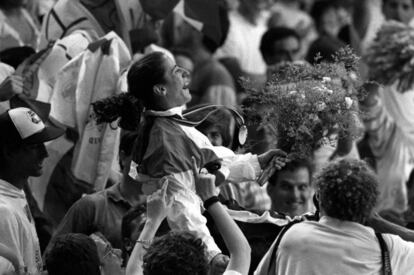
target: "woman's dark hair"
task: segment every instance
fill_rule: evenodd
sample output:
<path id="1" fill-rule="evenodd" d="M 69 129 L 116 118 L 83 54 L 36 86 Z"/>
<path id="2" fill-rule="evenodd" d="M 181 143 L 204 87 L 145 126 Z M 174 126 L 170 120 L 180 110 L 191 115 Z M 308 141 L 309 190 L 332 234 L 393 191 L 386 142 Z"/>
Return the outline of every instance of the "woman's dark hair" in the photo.
<path id="1" fill-rule="evenodd" d="M 164 53 L 158 52 L 154 52 L 144 56 L 142 59 L 135 62 L 130 68 L 127 75 L 128 92 L 97 101 L 92 104 L 96 117 L 97 123 L 110 123 L 120 118 L 119 125 L 123 129 L 132 131 L 137 130 L 141 119 L 141 115 L 144 108 L 157 110 L 158 106 L 152 92 L 155 85 L 165 83 L 165 71 L 164 62 L 167 57 Z"/>
<path id="2" fill-rule="evenodd" d="M 143 275 L 165 275 L 169 274 L 180 275 L 186 275 L 190 274 L 195 275 L 207 275 L 209 266 L 206 253 L 206 247 L 202 240 L 189 232 L 176 232 L 172 231 L 154 241 L 145 254 L 143 261 Z"/>

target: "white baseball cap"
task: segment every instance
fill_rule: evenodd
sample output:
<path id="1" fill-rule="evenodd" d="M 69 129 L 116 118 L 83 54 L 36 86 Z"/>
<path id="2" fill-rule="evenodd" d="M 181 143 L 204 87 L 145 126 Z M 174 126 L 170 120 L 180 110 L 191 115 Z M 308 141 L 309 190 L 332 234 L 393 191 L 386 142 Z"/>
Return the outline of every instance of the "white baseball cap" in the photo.
<path id="1" fill-rule="evenodd" d="M 65 130 L 54 126 L 46 126 L 39 116 L 31 109 L 23 107 L 19 107 L 7 111 L 0 115 L 0 139 L 2 142 L 11 143 L 38 144 L 55 139 L 64 134 Z"/>

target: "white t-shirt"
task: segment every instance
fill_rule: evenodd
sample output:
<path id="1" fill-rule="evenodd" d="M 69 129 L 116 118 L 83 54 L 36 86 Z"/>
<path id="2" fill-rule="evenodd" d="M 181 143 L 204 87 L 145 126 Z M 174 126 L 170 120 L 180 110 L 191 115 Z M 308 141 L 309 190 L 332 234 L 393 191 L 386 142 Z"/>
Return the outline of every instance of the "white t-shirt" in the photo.
<path id="1" fill-rule="evenodd" d="M 31 215 L 24 192 L 24 191 L 17 188 L 7 182 L 0 180 L 0 242 L 15 252 L 20 263 L 20 266 L 26 266 L 28 270 L 28 274 L 37 274 L 42 271 L 43 266 L 38 238 L 35 228 L 34 221 Z M 11 266 L 9 262 L 4 259 L 0 259 L 0 270 L 6 270 L 10 271 Z"/>
<path id="2" fill-rule="evenodd" d="M 275 274 L 279 274 L 300 275 L 305 274 L 309 275 L 358 274 L 368 274 L 375 275 L 382 274 L 382 262 L 380 245 L 373 229 L 354 222 L 341 221 L 330 217 L 322 217 L 319 222 L 311 221 L 305 221 L 292 226 L 285 234 L 280 243 L 277 251 L 276 270 Z M 389 250 L 392 270 L 393 274 L 413 274 L 412 260 L 414 257 L 414 243 L 404 241 L 400 237 L 389 234 L 382 234 Z M 263 269 L 263 259 L 256 271 Z M 257 274 L 267 274 L 262 272 Z"/>
<path id="3" fill-rule="evenodd" d="M 234 11 L 229 14 L 230 24 L 230 28 L 225 42 L 223 46 L 217 50 L 216 55 L 217 58 L 228 57 L 234 57 L 239 60 L 242 70 L 249 74 L 258 75 L 264 75 L 266 72 L 266 65 L 260 52 L 260 44 L 262 36 L 266 30 L 265 17 L 263 14 L 263 19 L 260 19 L 258 23 L 254 25 L 246 20 L 238 11 Z"/>

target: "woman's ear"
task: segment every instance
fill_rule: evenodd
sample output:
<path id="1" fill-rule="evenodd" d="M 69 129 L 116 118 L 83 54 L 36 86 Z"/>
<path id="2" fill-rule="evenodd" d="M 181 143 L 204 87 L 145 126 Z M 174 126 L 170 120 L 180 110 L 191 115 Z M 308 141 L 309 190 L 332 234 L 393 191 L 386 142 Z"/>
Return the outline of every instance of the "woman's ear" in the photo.
<path id="1" fill-rule="evenodd" d="M 154 93 L 158 96 L 165 96 L 167 93 L 166 87 L 164 85 L 158 84 L 153 87 L 153 89 Z"/>

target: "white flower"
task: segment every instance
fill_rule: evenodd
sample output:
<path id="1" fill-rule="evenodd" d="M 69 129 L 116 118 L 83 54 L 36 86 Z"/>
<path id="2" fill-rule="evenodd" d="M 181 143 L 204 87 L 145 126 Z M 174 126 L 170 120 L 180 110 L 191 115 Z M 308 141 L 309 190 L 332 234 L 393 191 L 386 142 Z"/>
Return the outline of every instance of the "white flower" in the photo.
<path id="1" fill-rule="evenodd" d="M 333 90 L 329 89 L 325 89 L 325 93 L 326 92 L 329 94 L 333 94 Z"/>
<path id="2" fill-rule="evenodd" d="M 358 77 L 356 73 L 355 72 L 351 72 L 350 71 L 349 76 L 352 80 L 356 81 Z"/>
<path id="3" fill-rule="evenodd" d="M 326 104 L 323 102 L 318 102 L 316 105 L 317 112 L 318 110 L 319 112 L 324 110 L 326 108 Z"/>
<path id="4" fill-rule="evenodd" d="M 349 97 L 345 97 L 345 99 L 346 109 L 350 109 L 351 108 L 353 104 L 353 100 Z"/>
<path id="5" fill-rule="evenodd" d="M 322 83 L 324 83 L 331 82 L 331 78 L 329 77 L 323 77 L 322 79 Z"/>
<path id="6" fill-rule="evenodd" d="M 292 95 L 294 95 L 298 92 L 294 90 L 291 91 L 287 94 Z"/>

